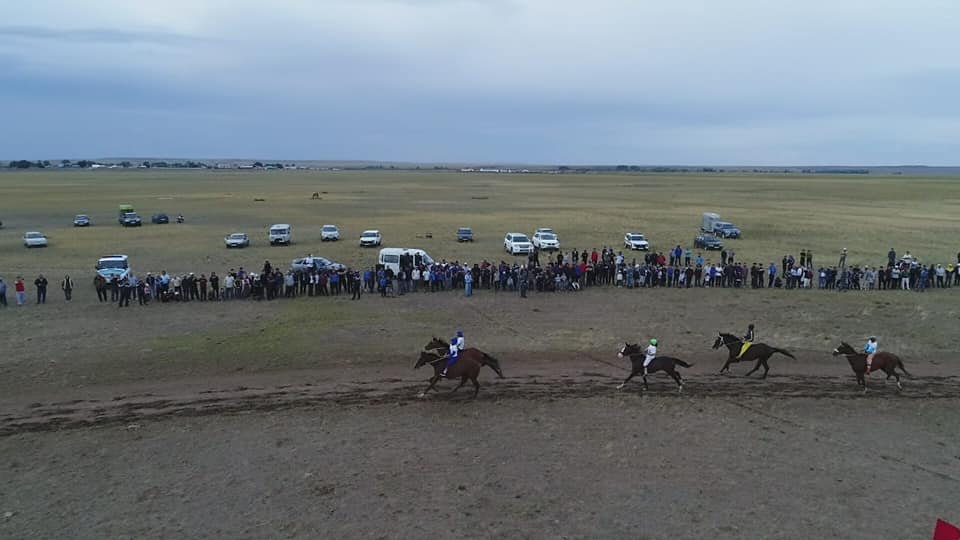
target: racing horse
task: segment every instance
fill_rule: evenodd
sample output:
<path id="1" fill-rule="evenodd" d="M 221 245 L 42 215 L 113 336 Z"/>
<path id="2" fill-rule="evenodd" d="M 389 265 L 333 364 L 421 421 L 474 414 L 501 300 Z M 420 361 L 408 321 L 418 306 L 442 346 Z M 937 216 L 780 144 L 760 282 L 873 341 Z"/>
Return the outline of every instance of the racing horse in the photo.
<path id="1" fill-rule="evenodd" d="M 649 390 L 647 377 L 644 373 L 643 363 L 645 358 L 645 353 L 639 344 L 635 344 L 625 343 L 618 353 L 619 359 L 629 355 L 632 366 L 631 372 L 627 377 L 616 389 L 622 389 L 636 374 L 642 374 L 644 390 Z M 682 392 L 683 386 L 683 379 L 677 371 L 675 367 L 680 366 L 686 368 L 692 367 L 692 365 L 676 358 L 665 356 L 656 356 L 650 363 L 647 368 L 647 373 L 650 374 L 659 371 L 663 371 L 672 377 L 675 381 L 678 387 L 678 392 Z"/>
<path id="2" fill-rule="evenodd" d="M 766 378 L 769 370 L 768 361 L 773 354 L 779 353 L 787 356 L 793 359 L 797 359 L 789 351 L 775 347 L 770 346 L 764 343 L 753 343 L 742 356 L 742 358 L 737 358 L 740 352 L 743 342 L 742 340 L 734 335 L 720 332 L 718 332 L 718 336 L 711 348 L 718 349 L 722 346 L 727 346 L 729 353 L 728 358 L 719 372 L 722 374 L 728 371 L 731 363 L 756 361 L 754 368 L 747 372 L 745 376 L 749 376 L 763 366 L 764 370 L 761 378 Z"/>
<path id="3" fill-rule="evenodd" d="M 902 361 L 897 355 L 887 352 L 877 352 L 874 357 L 871 366 L 871 371 L 884 371 L 887 380 L 895 376 L 898 390 L 903 390 L 899 374 L 895 371 L 898 367 L 906 376 L 913 376 L 906 370 Z M 864 393 L 868 392 L 865 380 L 866 372 L 866 353 L 859 352 L 846 342 L 842 342 L 833 352 L 833 356 L 845 355 L 856 376 L 857 382 L 863 389 Z"/>
<path id="4" fill-rule="evenodd" d="M 504 377 L 497 359 L 475 348 L 471 348 L 460 351 L 457 361 L 447 369 L 446 378 L 451 379 L 460 378 L 460 384 L 452 391 L 455 392 L 469 380 L 473 383 L 475 389 L 474 398 L 478 394 L 480 386 L 477 380 L 481 367 L 486 366 L 491 368 L 500 378 Z M 420 393 L 418 397 L 425 397 L 426 393 L 433 389 L 438 381 L 443 377 L 442 373 L 446 364 L 447 356 L 445 351 L 437 349 L 421 351 L 417 362 L 413 369 L 417 369 L 427 364 L 433 365 L 434 373 L 430 380 L 427 389 Z"/>

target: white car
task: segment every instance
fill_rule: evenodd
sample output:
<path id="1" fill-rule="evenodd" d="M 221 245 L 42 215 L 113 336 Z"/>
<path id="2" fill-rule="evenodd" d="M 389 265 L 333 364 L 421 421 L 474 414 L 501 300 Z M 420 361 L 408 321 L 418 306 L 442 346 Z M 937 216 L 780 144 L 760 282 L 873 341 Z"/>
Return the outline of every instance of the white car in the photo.
<path id="1" fill-rule="evenodd" d="M 642 233 L 629 232 L 624 235 L 624 247 L 628 249 L 646 251 L 649 249 L 649 242 Z"/>
<path id="2" fill-rule="evenodd" d="M 288 245 L 292 242 L 292 226 L 288 224 L 275 224 L 270 227 L 268 235 L 269 242 L 271 246 L 279 244 Z"/>
<path id="3" fill-rule="evenodd" d="M 560 244 L 558 236 L 551 232 L 546 232 L 538 231 L 533 236 L 532 244 L 541 250 L 560 250 Z"/>
<path id="4" fill-rule="evenodd" d="M 47 237 L 43 233 L 34 231 L 32 232 L 26 232 L 23 237 L 24 246 L 28 248 L 37 247 L 47 247 L 48 243 Z"/>
<path id="5" fill-rule="evenodd" d="M 556 234 L 554 230 L 551 228 L 538 228 L 535 230 L 535 234 L 538 233 L 549 233 Z"/>
<path id="6" fill-rule="evenodd" d="M 334 225 L 329 225 L 323 225 L 321 232 L 321 241 L 338 241 L 340 238 L 340 232 L 338 228 Z"/>
<path id="7" fill-rule="evenodd" d="M 225 244 L 227 248 L 243 248 L 249 246 L 249 237 L 244 233 L 233 233 L 224 238 Z"/>
<path id="8" fill-rule="evenodd" d="M 533 245 L 527 237 L 527 236 L 521 233 L 506 233 L 504 240 L 504 247 L 507 252 L 513 255 L 522 254 L 530 254 L 533 250 Z"/>
<path id="9" fill-rule="evenodd" d="M 362 233 L 360 239 L 360 247 L 370 247 L 379 246 L 381 243 L 381 235 L 379 230 L 367 230 Z"/>

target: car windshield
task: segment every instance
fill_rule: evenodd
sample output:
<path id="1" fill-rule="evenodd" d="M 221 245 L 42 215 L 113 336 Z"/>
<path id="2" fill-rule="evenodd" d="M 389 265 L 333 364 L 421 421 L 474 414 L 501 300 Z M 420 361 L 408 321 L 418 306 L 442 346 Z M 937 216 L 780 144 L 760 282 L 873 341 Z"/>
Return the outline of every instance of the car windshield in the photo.
<path id="1" fill-rule="evenodd" d="M 27 238 L 41 238 L 44 236 L 40 233 L 32 232 L 30 233 L 26 233 L 25 236 Z"/>
<path id="2" fill-rule="evenodd" d="M 373 232 L 367 231 L 369 232 L 364 232 L 362 235 L 362 237 L 376 237 L 378 233 L 377 232 Z"/>
<path id="3" fill-rule="evenodd" d="M 276 234 L 287 234 L 288 230 L 289 229 L 283 228 L 274 228 L 276 229 L 271 229 L 271 233 Z"/>
<path id="4" fill-rule="evenodd" d="M 86 219 L 89 217 L 85 215 L 78 215 L 77 214 L 76 219 Z"/>
<path id="5" fill-rule="evenodd" d="M 241 240 L 246 238 L 246 235 L 244 234 L 234 233 L 236 234 L 231 234 L 230 237 L 232 239 L 236 239 Z"/>
<path id="6" fill-rule="evenodd" d="M 125 269 L 129 266 L 126 261 L 118 260 L 103 260 L 98 262 L 97 269 Z"/>
<path id="7" fill-rule="evenodd" d="M 516 235 L 512 238 L 514 242 L 528 242 L 528 240 L 526 236 L 522 235 Z"/>
<path id="8" fill-rule="evenodd" d="M 644 235 L 640 234 L 630 234 L 630 239 L 634 241 L 641 241 L 645 240 L 645 239 Z"/>
<path id="9" fill-rule="evenodd" d="M 553 233 L 553 230 L 549 228 L 540 228 L 539 230 L 538 228 L 538 232 L 545 233 Z"/>
<path id="10" fill-rule="evenodd" d="M 724 224 L 720 224 L 720 227 L 724 229 L 726 229 L 735 228 L 733 224 L 727 223 L 722 223 Z"/>
<path id="11" fill-rule="evenodd" d="M 333 232 L 337 230 L 338 229 L 334 226 L 330 225 L 322 227 L 324 228 L 321 229 L 326 232 Z"/>
<path id="12" fill-rule="evenodd" d="M 461 228 L 457 230 L 460 233 L 468 233 L 466 234 L 472 233 L 472 230 L 469 228 Z"/>
<path id="13" fill-rule="evenodd" d="M 555 234 L 547 233 L 543 233 L 539 236 L 544 240 L 553 240 L 557 239 Z"/>

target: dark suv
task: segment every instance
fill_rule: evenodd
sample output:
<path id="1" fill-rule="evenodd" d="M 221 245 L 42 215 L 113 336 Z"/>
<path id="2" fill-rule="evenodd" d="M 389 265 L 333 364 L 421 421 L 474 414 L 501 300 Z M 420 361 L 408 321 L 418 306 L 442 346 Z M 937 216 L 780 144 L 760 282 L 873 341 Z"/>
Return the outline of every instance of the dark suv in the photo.
<path id="1" fill-rule="evenodd" d="M 696 236 L 694 242 L 694 247 L 709 250 L 720 250 L 723 248 L 721 241 L 711 234 L 701 234 Z"/>
<path id="2" fill-rule="evenodd" d="M 472 229 L 468 227 L 460 227 L 457 231 L 457 242 L 473 242 L 474 239 Z"/>
<path id="3" fill-rule="evenodd" d="M 142 226 L 142 221 L 138 214 L 134 212 L 125 212 L 120 214 L 118 221 L 121 225 L 125 227 L 138 226 Z"/>
<path id="4" fill-rule="evenodd" d="M 169 218 L 167 214 L 163 213 L 153 214 L 151 219 L 152 223 L 157 224 L 169 224 Z"/>

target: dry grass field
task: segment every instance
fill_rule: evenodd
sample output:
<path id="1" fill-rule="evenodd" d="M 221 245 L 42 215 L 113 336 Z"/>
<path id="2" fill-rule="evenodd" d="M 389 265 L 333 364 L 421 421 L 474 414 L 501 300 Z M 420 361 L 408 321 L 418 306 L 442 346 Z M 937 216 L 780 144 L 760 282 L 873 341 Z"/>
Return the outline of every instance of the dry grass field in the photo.
<path id="1" fill-rule="evenodd" d="M 744 229 L 744 239 L 729 242 L 742 261 L 765 261 L 812 248 L 820 265 L 849 247 L 851 263 L 880 264 L 891 246 L 932 262 L 953 260 L 960 248 L 960 179 L 939 177 L 666 175 L 473 175 L 445 172 L 327 172 L 67 171 L 0 173 L 0 278 L 46 273 L 54 286 L 47 305 L 0 309 L 0 473 L 0 537 L 157 538 L 186 537 L 273 538 L 924 538 L 938 516 L 960 522 L 955 503 L 960 484 L 955 408 L 960 403 L 959 288 L 928 293 L 755 290 L 594 289 L 574 294 L 531 294 L 529 299 L 479 290 L 472 299 L 455 292 L 350 301 L 348 297 L 138 306 L 125 310 L 97 302 L 89 282 L 99 255 L 129 253 L 134 270 L 207 273 L 318 254 L 356 267 L 375 264 L 376 251 L 357 247 L 360 231 L 379 227 L 386 246 L 423 247 L 437 259 L 503 260 L 502 234 L 553 226 L 566 249 L 618 246 L 626 229 L 645 232 L 658 250 L 691 243 L 703 211 L 715 211 Z M 428 373 L 410 369 L 428 337 L 460 328 L 470 343 L 500 357 L 507 378 L 482 373 L 479 400 L 448 392 L 419 401 Z M 617 393 L 627 365 L 614 354 L 620 343 L 656 336 L 663 352 L 693 361 L 682 396 L 658 375 L 644 394 L 636 383 Z M 912 374 L 901 393 L 875 375 L 865 397 L 856 386 L 846 361 L 829 354 L 842 338 L 858 344 L 869 334 L 879 335 L 882 348 L 901 355 Z M 744 378 L 747 366 L 736 365 L 732 376 L 716 375 L 726 355 L 710 348 L 717 329 L 740 333 L 748 322 L 757 322 L 761 341 L 792 350 L 797 360 L 774 356 L 769 379 Z M 294 225 L 294 246 L 267 247 L 266 227 L 279 221 Z M 146 221 L 142 228 L 122 229 L 116 222 L 117 204 L 132 203 Z M 25 230 L 41 230 L 50 237 L 50 248 L 27 250 L 19 242 Z M 221 238 L 234 230 L 252 235 L 251 249 L 227 251 Z M 82 285 L 66 304 L 55 284 L 67 271 Z M 319 229 L 325 222 L 339 225 L 345 240 L 321 245 Z M 187 224 L 151 225 L 153 212 L 184 213 Z M 458 245 L 453 234 L 460 224 L 473 227 L 478 242 Z M 75 230 L 70 224 L 75 213 L 89 213 L 95 226 Z"/>

